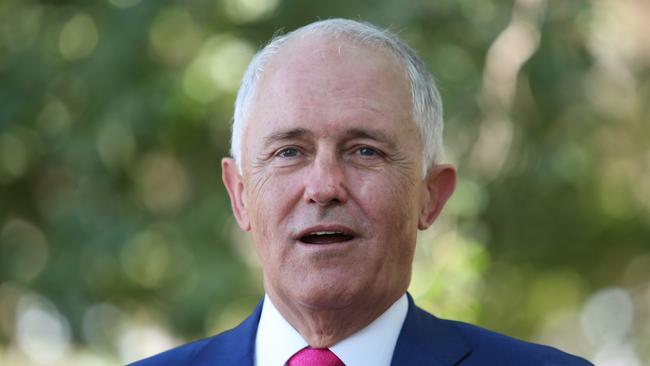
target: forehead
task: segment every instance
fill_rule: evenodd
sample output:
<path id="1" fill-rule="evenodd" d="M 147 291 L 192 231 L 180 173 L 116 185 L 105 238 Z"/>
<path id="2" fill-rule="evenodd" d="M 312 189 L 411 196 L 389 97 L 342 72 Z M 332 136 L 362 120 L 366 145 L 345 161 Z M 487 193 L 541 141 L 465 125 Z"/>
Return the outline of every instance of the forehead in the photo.
<path id="1" fill-rule="evenodd" d="M 402 62 L 389 51 L 351 41 L 341 37 L 330 37 L 319 35 L 309 35 L 288 41 L 267 63 L 256 88 L 250 107 L 247 130 L 259 130 L 279 124 L 299 121 L 314 126 L 325 126 L 330 122 L 345 120 L 358 122 L 367 119 L 378 121 L 379 117 L 403 125 L 410 117 L 410 86 Z"/>

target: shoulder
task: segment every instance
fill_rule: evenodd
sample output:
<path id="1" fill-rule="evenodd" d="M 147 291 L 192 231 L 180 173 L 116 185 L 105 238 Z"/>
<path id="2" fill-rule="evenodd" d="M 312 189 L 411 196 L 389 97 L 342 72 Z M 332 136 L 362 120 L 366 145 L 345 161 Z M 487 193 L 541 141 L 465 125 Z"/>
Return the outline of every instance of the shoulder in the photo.
<path id="1" fill-rule="evenodd" d="M 217 363 L 227 365 L 251 365 L 254 346 L 254 342 L 262 306 L 261 301 L 251 315 L 236 327 L 212 337 L 201 339 L 133 363 L 129 366 L 196 366 L 211 365 Z"/>
<path id="2" fill-rule="evenodd" d="M 503 366 L 514 365 L 545 366 L 594 366 L 587 361 L 554 348 L 520 340 L 477 326 L 457 321 L 441 319 L 416 306 L 409 295 L 409 310 L 399 338 L 396 350 L 397 355 L 394 359 L 399 365 L 401 360 L 409 360 L 412 364 L 425 365 L 420 361 L 434 358 L 446 365 L 478 366 L 487 365 L 499 365 Z"/>
<path id="3" fill-rule="evenodd" d="M 227 364 L 238 365 L 242 363 L 246 364 L 244 358 L 250 354 L 251 334 L 242 334 L 242 325 L 214 336 L 194 341 L 139 361 L 129 364 L 129 366 L 184 366 L 207 365 L 215 361 Z"/>
<path id="4" fill-rule="evenodd" d="M 182 366 L 189 365 L 199 352 L 200 353 L 209 342 L 219 336 L 209 338 L 201 339 L 178 347 L 139 361 L 129 364 L 129 366 L 158 366 L 173 365 Z"/>
<path id="5" fill-rule="evenodd" d="M 461 322 L 448 320 L 441 320 L 441 321 L 458 330 L 462 337 L 468 344 L 472 350 L 468 357 L 468 361 L 474 358 L 485 360 L 490 360 L 494 364 L 511 365 L 509 364 L 517 365 L 521 364 L 547 366 L 594 366 L 584 359 L 564 352 L 555 348 L 543 345 L 528 342 L 517 339 L 483 328 L 473 325 Z"/>

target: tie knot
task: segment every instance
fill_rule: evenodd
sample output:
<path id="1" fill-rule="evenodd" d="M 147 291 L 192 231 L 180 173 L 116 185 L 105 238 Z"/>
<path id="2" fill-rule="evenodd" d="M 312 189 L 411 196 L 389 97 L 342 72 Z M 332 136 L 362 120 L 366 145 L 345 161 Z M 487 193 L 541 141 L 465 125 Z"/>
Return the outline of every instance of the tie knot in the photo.
<path id="1" fill-rule="evenodd" d="M 292 356 L 287 363 L 287 366 L 345 366 L 341 360 L 327 348 L 312 348 L 308 347 L 301 350 Z"/>

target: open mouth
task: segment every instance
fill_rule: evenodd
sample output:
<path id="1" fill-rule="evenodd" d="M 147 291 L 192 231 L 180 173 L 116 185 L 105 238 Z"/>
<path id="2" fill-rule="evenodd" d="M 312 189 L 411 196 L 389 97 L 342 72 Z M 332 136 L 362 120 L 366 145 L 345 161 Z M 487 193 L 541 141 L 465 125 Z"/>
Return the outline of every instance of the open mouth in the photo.
<path id="1" fill-rule="evenodd" d="M 344 242 L 354 239 L 354 235 L 345 232 L 335 231 L 314 231 L 306 234 L 300 237 L 299 241 L 309 244 L 330 244 Z"/>

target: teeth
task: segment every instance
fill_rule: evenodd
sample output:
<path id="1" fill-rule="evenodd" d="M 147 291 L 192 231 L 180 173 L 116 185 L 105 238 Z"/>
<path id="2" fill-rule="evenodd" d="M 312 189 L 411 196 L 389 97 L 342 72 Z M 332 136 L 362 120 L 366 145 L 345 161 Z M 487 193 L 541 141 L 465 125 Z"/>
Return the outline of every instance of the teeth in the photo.
<path id="1" fill-rule="evenodd" d="M 320 231 L 313 231 L 306 234 L 299 239 L 301 242 L 309 244 L 328 244 L 342 242 L 346 242 L 354 239 L 354 235 L 343 232 L 335 231 L 327 231 L 324 230 Z"/>

